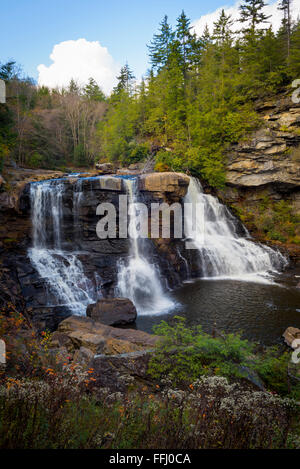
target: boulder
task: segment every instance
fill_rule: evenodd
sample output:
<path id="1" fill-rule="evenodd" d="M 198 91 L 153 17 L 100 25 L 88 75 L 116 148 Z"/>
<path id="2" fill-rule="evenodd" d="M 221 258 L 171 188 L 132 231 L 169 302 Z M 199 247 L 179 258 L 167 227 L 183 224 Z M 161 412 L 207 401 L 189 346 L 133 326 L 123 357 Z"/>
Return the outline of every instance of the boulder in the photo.
<path id="1" fill-rule="evenodd" d="M 113 172 L 113 165 L 110 163 L 96 163 L 96 165 L 95 166 L 99 173 L 100 172 L 102 174 L 109 174 Z"/>
<path id="2" fill-rule="evenodd" d="M 75 348 L 80 348 L 80 346 L 85 346 L 88 348 L 92 347 L 87 345 L 87 340 L 91 341 L 95 344 L 96 336 L 98 336 L 99 340 L 98 344 L 100 344 L 100 338 L 104 339 L 106 345 L 109 339 L 113 339 L 125 341 L 130 344 L 130 350 L 134 351 L 142 349 L 145 350 L 152 349 L 157 341 L 158 337 L 139 330 L 131 329 L 124 329 L 108 326 L 103 324 L 88 317 L 75 316 L 71 316 L 63 321 L 58 325 L 58 332 L 65 334 L 72 340 Z M 85 340 L 86 345 L 84 343 Z"/>
<path id="3" fill-rule="evenodd" d="M 160 193 L 171 193 L 173 197 L 175 195 L 179 199 L 183 198 L 186 195 L 189 183 L 189 176 L 182 173 L 164 172 L 159 173 L 154 173 L 144 174 L 139 177 L 139 189 L 142 191 L 146 191 Z"/>
<path id="4" fill-rule="evenodd" d="M 74 354 L 73 361 L 83 366 L 89 366 L 94 357 L 94 353 L 89 349 L 85 347 L 81 346 L 79 350 L 76 350 Z"/>
<path id="5" fill-rule="evenodd" d="M 66 349 L 70 348 L 70 347 L 72 343 L 70 338 L 65 334 L 58 331 L 56 331 L 51 335 L 50 346 L 54 348 L 66 347 Z"/>
<path id="6" fill-rule="evenodd" d="M 293 348 L 298 348 L 294 346 L 293 345 L 294 340 L 299 339 L 300 341 L 300 329 L 293 327 L 288 327 L 284 333 L 283 336 L 285 341 L 287 345 Z"/>
<path id="7" fill-rule="evenodd" d="M 106 299 L 102 299 L 93 304 L 88 305 L 86 312 L 87 316 L 106 325 L 113 326 L 120 325 L 124 325 L 132 323 L 136 320 L 137 312 L 135 307 L 131 300 L 124 298 L 110 298 Z"/>
<path id="8" fill-rule="evenodd" d="M 75 330 L 68 335 L 71 340 L 75 350 L 84 347 L 90 350 L 94 353 L 101 353 L 105 345 L 105 339 L 101 335 L 87 332 L 79 330 Z"/>

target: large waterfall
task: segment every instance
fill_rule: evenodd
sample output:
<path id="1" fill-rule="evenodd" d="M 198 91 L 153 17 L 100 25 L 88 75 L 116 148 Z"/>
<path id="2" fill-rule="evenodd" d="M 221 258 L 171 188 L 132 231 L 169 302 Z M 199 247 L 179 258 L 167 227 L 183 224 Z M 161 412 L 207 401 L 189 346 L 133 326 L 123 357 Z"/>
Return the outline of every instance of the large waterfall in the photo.
<path id="1" fill-rule="evenodd" d="M 128 194 L 129 238 L 129 252 L 122 240 L 116 240 L 101 242 L 93 232 L 93 213 L 94 207 L 103 195 L 102 183 L 106 187 L 102 178 L 80 178 L 76 181 L 66 178 L 33 183 L 30 186 L 33 235 L 33 242 L 29 252 L 29 257 L 39 276 L 39 280 L 46 289 L 45 307 L 60 306 L 74 314 L 85 314 L 87 304 L 95 303 L 102 295 L 101 289 L 108 285 L 107 290 L 103 290 L 103 294 L 108 295 L 114 294 L 132 299 L 139 314 L 159 314 L 175 309 L 175 303 L 163 287 L 165 279 L 161 276 L 158 256 L 153 252 L 154 246 L 151 241 L 141 235 L 141 214 L 140 195 L 137 188 L 137 178 L 123 179 Z M 201 217 L 197 218 L 195 227 L 190 212 L 185 212 L 185 233 L 186 245 L 192 243 L 194 251 L 182 250 L 175 243 L 175 252 L 181 260 L 187 278 L 195 277 L 195 272 L 191 273 L 191 263 L 199 265 L 196 274 L 203 278 L 234 278 L 239 280 L 260 281 L 268 281 L 271 273 L 284 267 L 288 261 L 279 253 L 269 247 L 251 241 L 246 229 L 239 225 L 228 209 L 213 196 L 204 194 L 199 182 L 191 177 L 188 192 L 183 202 L 200 206 Z M 117 203 L 117 193 L 111 188 L 103 198 Z M 88 242 L 86 236 L 86 227 L 87 213 L 91 220 L 88 229 Z M 175 267 L 170 263 L 170 272 Z M 146 222 L 148 227 L 148 216 Z"/>
<path id="2" fill-rule="evenodd" d="M 92 281 L 85 276 L 81 261 L 76 254 L 62 249 L 63 236 L 62 223 L 63 213 L 62 196 L 63 198 L 64 185 L 63 181 L 56 180 L 37 183 L 32 183 L 30 187 L 33 233 L 33 246 L 29 251 L 29 256 L 32 264 L 36 269 L 38 273 L 48 287 L 48 294 L 49 298 L 47 304 L 53 306 L 64 306 L 74 314 L 85 314 L 87 305 L 96 301 L 98 294 Z M 80 191 L 75 196 L 75 209 L 81 196 Z M 78 216 L 75 210 L 74 217 Z"/>
<path id="3" fill-rule="evenodd" d="M 226 206 L 221 204 L 216 197 L 204 194 L 200 182 L 194 178 L 190 178 L 188 192 L 185 198 L 185 203 L 193 204 L 195 208 L 197 203 L 200 216 L 196 217 L 185 216 L 185 237 L 191 239 L 198 255 L 202 273 L 201 277 L 234 278 L 238 280 L 261 281 L 266 281 L 272 272 L 282 269 L 287 263 L 285 257 L 279 252 L 267 246 L 250 241 L 248 232 L 243 226 L 244 234 L 237 229 L 237 221 L 229 211 Z"/>
<path id="4" fill-rule="evenodd" d="M 139 314 L 152 314 L 165 312 L 171 309 L 174 305 L 173 301 L 164 292 L 159 277 L 159 272 L 155 265 L 150 262 L 145 256 L 141 249 L 142 243 L 147 241 L 140 238 L 139 230 L 142 217 L 139 211 L 137 197 L 136 180 L 125 180 L 129 201 L 129 207 L 128 211 L 129 217 L 129 233 L 131 240 L 131 250 L 128 262 L 122 260 L 119 265 L 117 292 L 120 296 L 131 298 L 136 307 Z"/>

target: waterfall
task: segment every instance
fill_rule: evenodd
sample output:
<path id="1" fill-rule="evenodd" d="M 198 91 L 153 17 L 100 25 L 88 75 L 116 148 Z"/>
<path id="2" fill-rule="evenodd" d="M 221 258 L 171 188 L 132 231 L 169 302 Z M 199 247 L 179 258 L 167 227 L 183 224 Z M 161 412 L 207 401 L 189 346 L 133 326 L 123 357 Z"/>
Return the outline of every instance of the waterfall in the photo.
<path id="1" fill-rule="evenodd" d="M 244 234 L 239 233 L 236 220 L 225 205 L 221 204 L 217 198 L 203 193 L 200 182 L 194 178 L 190 178 L 190 183 L 184 203 L 198 204 L 200 215 L 193 225 L 193 218 L 185 214 L 185 237 L 191 239 L 198 254 L 203 277 L 216 278 L 235 278 L 239 280 L 260 281 L 267 281 L 271 273 L 280 270 L 287 265 L 287 261 L 282 254 L 267 246 L 250 241 L 248 232 L 243 226 Z"/>
<path id="2" fill-rule="evenodd" d="M 31 184 L 30 188 L 33 234 L 33 246 L 29 251 L 29 257 L 33 265 L 41 278 L 45 280 L 45 283 L 48 288 L 48 296 L 51 298 L 49 306 L 64 306 L 74 314 L 85 314 L 87 304 L 94 303 L 97 299 L 97 293 L 92 281 L 86 277 L 82 264 L 76 254 L 68 252 L 62 250 L 63 234 L 62 226 L 63 214 L 62 200 L 64 191 L 64 183 L 61 179 L 41 182 Z M 75 217 L 78 217 L 78 206 L 80 202 L 81 192 L 79 185 L 79 192 L 75 197 Z"/>
<path id="3" fill-rule="evenodd" d="M 123 261 L 119 263 L 118 275 L 117 294 L 121 296 L 131 299 L 135 305 L 139 314 L 153 314 L 166 312 L 175 306 L 173 302 L 164 292 L 159 279 L 159 272 L 155 265 L 150 263 L 143 252 L 142 245 L 148 240 L 142 240 L 139 235 L 139 210 L 137 204 L 137 196 L 136 181 L 131 179 L 124 179 L 127 189 L 129 204 L 128 212 L 129 216 L 129 231 L 131 242 L 130 256 L 127 263 Z"/>

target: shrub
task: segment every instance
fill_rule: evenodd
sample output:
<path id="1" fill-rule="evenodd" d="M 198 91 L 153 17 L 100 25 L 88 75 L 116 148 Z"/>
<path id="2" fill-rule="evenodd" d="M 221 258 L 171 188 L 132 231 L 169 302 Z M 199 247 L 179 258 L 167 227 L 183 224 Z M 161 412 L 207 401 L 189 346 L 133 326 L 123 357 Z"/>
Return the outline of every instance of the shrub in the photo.
<path id="1" fill-rule="evenodd" d="M 200 325 L 192 329 L 185 326 L 185 319 L 180 317 L 176 316 L 174 326 L 168 324 L 164 321 L 154 328 L 154 332 L 161 337 L 156 348 L 155 354 L 150 362 L 149 369 L 149 373 L 153 378 L 160 379 L 168 377 L 176 384 L 186 382 L 197 379 L 201 376 L 211 374 L 232 377 L 244 377 L 243 366 L 252 366 L 249 360 L 249 357 L 253 351 L 254 345 L 245 340 L 241 339 L 240 335 L 228 334 L 221 338 L 215 338 L 203 332 Z"/>
<path id="2" fill-rule="evenodd" d="M 29 165 L 37 168 L 40 167 L 41 167 L 43 160 L 43 156 L 38 153 L 39 152 L 34 152 L 31 156 L 29 160 Z"/>
<path id="3" fill-rule="evenodd" d="M 63 381 L 58 381 L 57 377 L 49 375 L 49 379 L 43 382 L 39 381 L 7 380 L 0 388 L 0 448 L 19 449 L 112 448 L 122 449 L 155 448 L 159 449 L 250 448 L 285 448 L 289 435 L 294 405 L 292 401 L 274 396 L 270 393 L 246 391 L 240 384 L 231 384 L 223 377 L 203 377 L 192 383 L 185 392 L 168 386 L 163 390 L 150 395 L 143 392 L 132 395 L 111 394 L 103 389 L 100 400 L 84 395 L 76 380 L 65 377 Z M 294 445 L 290 437 L 288 445 Z"/>

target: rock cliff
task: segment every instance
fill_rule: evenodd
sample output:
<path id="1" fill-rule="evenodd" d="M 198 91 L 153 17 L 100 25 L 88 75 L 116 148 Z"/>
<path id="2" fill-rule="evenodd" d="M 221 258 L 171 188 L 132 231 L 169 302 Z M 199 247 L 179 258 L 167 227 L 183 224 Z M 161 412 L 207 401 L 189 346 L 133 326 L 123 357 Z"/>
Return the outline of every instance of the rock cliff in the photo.
<path id="1" fill-rule="evenodd" d="M 253 234 L 265 241 L 280 242 L 287 247 L 295 258 L 300 258 L 299 218 L 300 214 L 300 104 L 293 103 L 290 95 L 286 93 L 269 100 L 256 103 L 256 109 L 262 119 L 262 126 L 247 139 L 233 146 L 228 153 L 228 159 L 225 190 L 218 191 L 218 196 L 226 203 L 237 209 L 237 213 Z M 280 210 L 280 203 L 282 208 L 286 207 L 285 212 L 290 211 L 289 219 Z M 258 209 L 261 204 L 261 214 Z M 264 214 L 265 220 L 262 220 Z"/>

